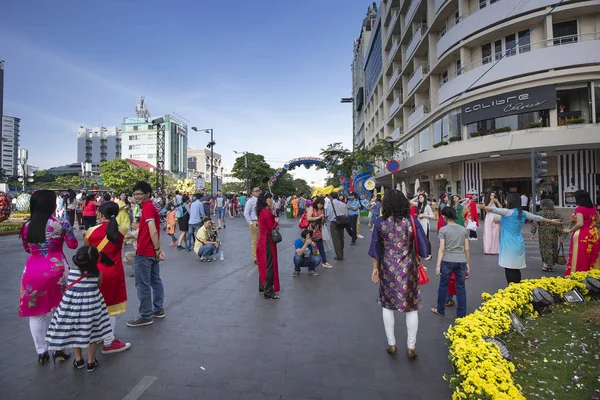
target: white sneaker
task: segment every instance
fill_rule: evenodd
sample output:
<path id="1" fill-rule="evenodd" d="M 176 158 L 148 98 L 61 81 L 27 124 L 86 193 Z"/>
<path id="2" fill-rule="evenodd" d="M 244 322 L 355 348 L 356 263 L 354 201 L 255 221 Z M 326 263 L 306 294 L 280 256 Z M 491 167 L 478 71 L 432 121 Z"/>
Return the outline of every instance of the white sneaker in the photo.
<path id="1" fill-rule="evenodd" d="M 359 234 L 357 236 L 358 239 L 362 239 L 365 237 Z"/>

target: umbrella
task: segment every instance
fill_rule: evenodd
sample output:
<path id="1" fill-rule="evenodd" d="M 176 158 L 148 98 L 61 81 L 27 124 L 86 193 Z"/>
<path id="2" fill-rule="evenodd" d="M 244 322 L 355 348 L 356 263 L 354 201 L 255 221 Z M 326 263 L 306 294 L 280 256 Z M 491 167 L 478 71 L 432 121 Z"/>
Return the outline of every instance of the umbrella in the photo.
<path id="1" fill-rule="evenodd" d="M 406 183 L 403 181 L 402 180 L 401 189 L 402 193 L 406 196 L 407 192 L 406 187 Z"/>
<path id="2" fill-rule="evenodd" d="M 383 187 L 382 185 L 380 192 L 383 196 L 385 193 L 384 185 Z"/>
<path id="3" fill-rule="evenodd" d="M 418 190 L 418 189 L 420 186 L 420 182 L 418 178 L 415 180 L 414 189 L 414 194 L 417 194 Z"/>
<path id="4" fill-rule="evenodd" d="M 397 183 L 396 186 L 396 190 L 399 191 L 401 190 L 401 186 L 400 183 Z"/>

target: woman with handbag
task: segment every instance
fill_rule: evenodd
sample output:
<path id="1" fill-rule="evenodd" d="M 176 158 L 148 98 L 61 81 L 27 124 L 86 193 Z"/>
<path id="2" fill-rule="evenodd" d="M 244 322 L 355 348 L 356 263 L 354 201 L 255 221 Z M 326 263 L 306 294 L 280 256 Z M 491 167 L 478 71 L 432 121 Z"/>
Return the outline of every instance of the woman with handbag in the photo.
<path id="1" fill-rule="evenodd" d="M 369 253 L 373 260 L 372 282 L 379 284 L 378 303 L 382 306 L 384 327 L 388 343 L 387 351 L 394 359 L 397 351 L 394 329 L 395 321 L 394 311 L 400 311 L 406 313 L 407 337 L 407 354 L 410 359 L 414 359 L 417 355 L 415 350 L 418 327 L 418 311 L 420 307 L 419 274 L 419 265 L 418 256 L 427 257 L 427 240 L 420 223 L 410 216 L 410 202 L 401 191 L 393 190 L 386 194 L 383 200 L 382 216 L 375 221 Z"/>
<path id="2" fill-rule="evenodd" d="M 325 249 L 323 241 L 323 233 L 325 217 L 324 208 L 325 203 L 323 197 L 317 197 L 311 207 L 306 210 L 307 214 L 307 218 L 310 224 L 309 229 L 313 230 L 312 239 L 318 249 L 323 268 L 332 268 L 332 265 L 328 263 Z"/>
<path id="3" fill-rule="evenodd" d="M 466 316 L 466 293 L 465 282 L 467 274 L 470 270 L 469 261 L 470 257 L 469 248 L 469 236 L 465 228 L 455 223 L 457 213 L 452 207 L 447 207 L 442 210 L 442 218 L 446 220 L 446 225 L 440 229 L 439 236 L 440 241 L 436 269 L 436 273 L 440 278 L 438 293 L 437 307 L 431 309 L 431 312 L 439 316 L 444 316 L 447 300 L 447 295 L 451 276 L 454 275 L 455 279 L 457 303 L 457 319 Z"/>
<path id="4" fill-rule="evenodd" d="M 574 224 L 563 231 L 568 234 L 573 233 L 571 239 L 570 250 L 565 275 L 568 277 L 571 273 L 588 271 L 593 268 L 598 268 L 599 264 L 600 242 L 597 225 L 598 221 L 598 212 L 596 206 L 593 204 L 589 193 L 583 190 L 577 190 L 574 195 L 577 206 L 573 216 Z"/>
<path id="5" fill-rule="evenodd" d="M 258 217 L 258 236 L 256 254 L 260 283 L 259 288 L 263 290 L 265 299 L 272 299 L 276 300 L 280 298 L 276 293 L 280 290 L 277 249 L 276 243 L 273 238 L 273 230 L 278 227 L 278 220 L 273 213 L 273 203 L 272 194 L 268 192 L 261 192 L 256 203 L 256 214 Z"/>
<path id="6" fill-rule="evenodd" d="M 539 245 L 542 261 L 543 262 L 542 271 L 547 272 L 554 272 L 553 267 L 558 264 L 559 250 L 558 248 L 559 236 L 562 232 L 562 228 L 558 225 L 539 224 L 539 222 L 533 222 L 531 230 L 531 240 L 535 240 L 536 233 L 538 233 L 539 239 Z M 555 204 L 551 199 L 547 198 L 542 200 L 540 204 L 542 210 L 537 214 L 547 219 L 562 219 L 561 215 L 554 210 Z"/>
<path id="7" fill-rule="evenodd" d="M 521 269 L 526 268 L 525 247 L 523 237 L 521 232 L 523 224 L 528 220 L 557 225 L 561 224 L 560 220 L 550 220 L 537 215 L 532 214 L 521 209 L 521 199 L 519 195 L 515 193 L 510 193 L 506 199 L 506 208 L 488 207 L 482 204 L 478 204 L 478 208 L 501 216 L 501 232 L 499 254 L 499 266 L 505 269 L 505 276 L 508 284 L 513 283 L 519 283 L 521 280 Z"/>
<path id="8" fill-rule="evenodd" d="M 485 217 L 484 227 L 483 244 L 484 254 L 489 255 L 495 255 L 499 253 L 500 231 L 499 216 L 492 213 L 487 213 Z M 487 193 L 484 204 L 490 207 L 502 208 L 501 204 L 498 200 L 495 192 L 491 191 Z"/>
<path id="9" fill-rule="evenodd" d="M 463 215 L 466 223 L 466 228 L 469 234 L 469 240 L 477 241 L 477 229 L 479 225 L 479 214 L 477 208 L 477 203 L 472 199 L 472 195 L 468 193 L 466 204 L 463 205 L 464 213 Z"/>

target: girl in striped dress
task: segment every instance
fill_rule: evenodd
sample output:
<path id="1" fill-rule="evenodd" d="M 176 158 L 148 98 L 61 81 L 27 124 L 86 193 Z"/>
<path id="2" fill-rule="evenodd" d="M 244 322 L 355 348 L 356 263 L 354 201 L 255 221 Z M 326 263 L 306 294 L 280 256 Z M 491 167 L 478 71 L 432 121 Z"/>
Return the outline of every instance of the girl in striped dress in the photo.
<path id="1" fill-rule="evenodd" d="M 82 349 L 88 348 L 87 372 L 93 372 L 99 364 L 96 358 L 96 344 L 113 335 L 106 305 L 99 289 L 102 277 L 97 265 L 99 261 L 106 265 L 111 265 L 112 261 L 105 253 L 99 252 L 94 246 L 82 246 L 73 258 L 76 268 L 71 268 L 68 279 L 69 283 L 58 308 L 52 319 L 46 335 L 49 350 L 60 350 L 74 346 L 75 358 L 73 362 L 74 367 L 78 369 L 83 368 L 84 364 Z"/>

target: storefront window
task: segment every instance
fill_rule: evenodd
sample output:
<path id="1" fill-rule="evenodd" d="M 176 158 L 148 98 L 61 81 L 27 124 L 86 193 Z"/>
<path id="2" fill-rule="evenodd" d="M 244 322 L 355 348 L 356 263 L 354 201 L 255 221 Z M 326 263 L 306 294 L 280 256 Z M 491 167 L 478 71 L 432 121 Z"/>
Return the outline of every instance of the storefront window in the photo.
<path id="1" fill-rule="evenodd" d="M 596 123 L 600 123 L 600 82 L 595 82 L 594 86 L 595 98 L 595 109 Z"/>
<path id="2" fill-rule="evenodd" d="M 588 83 L 582 83 L 584 84 L 579 84 L 564 86 L 557 86 L 558 126 L 563 125 L 583 123 L 588 123 L 592 120 L 590 107 L 591 101 L 590 92 Z"/>
<path id="3" fill-rule="evenodd" d="M 428 150 L 430 146 L 429 128 L 426 128 L 419 133 L 419 150 L 420 152 Z"/>
<path id="4" fill-rule="evenodd" d="M 459 111 L 453 111 L 449 113 L 449 140 L 458 140 L 450 138 L 458 138 L 459 141 L 462 137 L 461 129 L 462 128 L 461 121 L 461 115 Z"/>
<path id="5" fill-rule="evenodd" d="M 450 130 L 449 114 L 446 114 L 445 116 L 438 120 L 434 122 L 434 145 L 443 142 L 448 142 L 449 138 L 449 128 Z"/>
<path id="6" fill-rule="evenodd" d="M 520 114 L 480 121 L 467 125 L 467 131 L 470 137 L 484 136 L 489 134 L 493 134 L 518 130 L 547 127 L 550 127 L 549 114 L 549 110 L 544 110 L 533 112 Z"/>
<path id="7" fill-rule="evenodd" d="M 413 137 L 406 142 L 406 154 L 407 158 L 413 157 L 414 156 L 415 148 L 415 138 Z"/>

